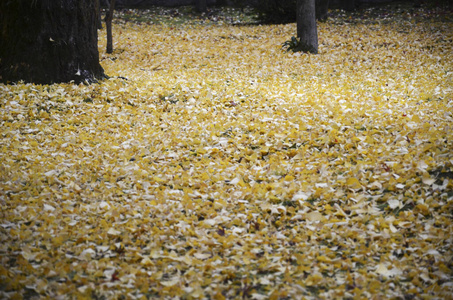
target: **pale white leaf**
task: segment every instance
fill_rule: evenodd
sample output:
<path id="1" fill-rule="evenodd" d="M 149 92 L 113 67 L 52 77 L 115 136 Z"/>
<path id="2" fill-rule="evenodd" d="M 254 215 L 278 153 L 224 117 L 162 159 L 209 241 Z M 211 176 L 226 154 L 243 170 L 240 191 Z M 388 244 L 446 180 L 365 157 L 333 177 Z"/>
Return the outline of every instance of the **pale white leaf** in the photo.
<path id="1" fill-rule="evenodd" d="M 110 235 L 111 235 L 115 236 L 120 234 L 121 232 L 114 229 L 115 228 L 110 228 L 107 233 Z"/>
<path id="2" fill-rule="evenodd" d="M 44 211 L 46 211 L 53 212 L 55 209 L 53 206 L 46 204 L 44 204 Z"/>

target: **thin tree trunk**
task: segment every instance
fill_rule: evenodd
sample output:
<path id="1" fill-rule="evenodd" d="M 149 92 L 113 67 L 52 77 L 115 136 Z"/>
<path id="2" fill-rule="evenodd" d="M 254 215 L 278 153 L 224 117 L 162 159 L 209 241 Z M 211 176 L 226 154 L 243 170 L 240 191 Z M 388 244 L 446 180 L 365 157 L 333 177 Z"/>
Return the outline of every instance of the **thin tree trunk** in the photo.
<path id="1" fill-rule="evenodd" d="M 97 20 L 95 2 L 91 0 L 20 0 L 8 1 L 0 0 L 0 82 L 16 82 L 20 80 L 40 84 L 46 84 L 75 81 L 75 83 L 86 82 L 90 83 L 105 77 L 104 71 L 99 62 L 99 55 L 97 43 Z"/>
<path id="2" fill-rule="evenodd" d="M 297 50 L 300 51 L 314 53 L 314 54 L 318 53 L 318 43 L 317 28 L 315 12 L 315 0 L 297 0 L 297 35 L 300 39 L 300 44 Z"/>
<path id="3" fill-rule="evenodd" d="M 106 25 L 107 37 L 107 41 L 106 52 L 110 54 L 111 53 L 113 52 L 113 44 L 112 29 L 112 25 L 113 15 L 115 4 L 115 0 L 110 0 L 110 3 L 109 10 L 106 17 Z"/>

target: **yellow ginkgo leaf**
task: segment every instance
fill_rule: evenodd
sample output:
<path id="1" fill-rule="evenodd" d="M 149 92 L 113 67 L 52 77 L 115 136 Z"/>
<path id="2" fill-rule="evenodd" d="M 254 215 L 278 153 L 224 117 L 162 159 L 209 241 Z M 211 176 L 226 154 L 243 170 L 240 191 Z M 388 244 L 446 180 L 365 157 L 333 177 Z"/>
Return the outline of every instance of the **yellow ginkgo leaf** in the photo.
<path id="1" fill-rule="evenodd" d="M 358 179 L 354 178 L 355 177 L 351 177 L 347 179 L 346 183 L 349 188 L 354 189 L 360 189 L 362 187 Z"/>

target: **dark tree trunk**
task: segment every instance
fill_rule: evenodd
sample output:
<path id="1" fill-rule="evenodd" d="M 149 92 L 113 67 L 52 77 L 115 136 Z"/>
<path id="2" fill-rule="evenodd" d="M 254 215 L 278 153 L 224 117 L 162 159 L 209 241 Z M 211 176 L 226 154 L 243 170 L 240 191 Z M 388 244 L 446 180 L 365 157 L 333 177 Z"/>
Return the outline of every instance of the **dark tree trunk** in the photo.
<path id="1" fill-rule="evenodd" d="M 97 44 L 97 20 L 95 2 L 90 0 L 0 0 L 0 81 L 6 83 L 22 80 L 33 83 L 44 84 L 73 81 L 77 83 L 84 82 L 90 83 L 105 78 L 104 71 L 99 62 L 99 54 Z"/>
<path id="2" fill-rule="evenodd" d="M 110 7 L 109 0 L 95 0 L 96 2 L 97 9 L 98 13 L 98 18 L 97 16 L 98 22 L 98 29 L 102 29 L 103 28 L 102 21 L 102 7 L 106 7 L 108 10 Z"/>
<path id="3" fill-rule="evenodd" d="M 315 12 L 315 0 L 297 0 L 297 37 L 300 38 L 300 43 L 297 50 L 300 51 L 314 53 L 314 54 L 318 53 L 318 43 L 317 28 Z"/>
<path id="4" fill-rule="evenodd" d="M 329 0 L 316 0 L 316 8 L 315 6 L 316 12 L 316 19 L 320 21 L 326 21 L 328 17 L 328 14 Z"/>
<path id="5" fill-rule="evenodd" d="M 105 20 L 106 22 L 107 41 L 106 50 L 107 53 L 112 53 L 113 51 L 113 44 L 112 29 L 112 25 L 113 15 L 115 4 L 115 0 L 110 0 L 110 3 L 108 12 Z"/>
<path id="6" fill-rule="evenodd" d="M 95 0 L 97 16 L 97 27 L 98 29 L 102 29 L 103 28 L 102 25 L 102 16 L 101 11 L 100 0 Z"/>
<path id="7" fill-rule="evenodd" d="M 199 12 L 206 12 L 207 10 L 207 1 L 205 0 L 195 0 L 196 3 L 195 4 L 196 10 Z"/>

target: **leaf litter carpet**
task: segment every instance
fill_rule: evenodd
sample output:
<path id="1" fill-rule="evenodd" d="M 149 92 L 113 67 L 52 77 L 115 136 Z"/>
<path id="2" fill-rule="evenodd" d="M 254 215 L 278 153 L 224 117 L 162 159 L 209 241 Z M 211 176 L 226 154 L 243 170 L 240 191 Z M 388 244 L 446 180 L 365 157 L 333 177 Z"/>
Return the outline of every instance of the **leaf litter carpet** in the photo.
<path id="1" fill-rule="evenodd" d="M 452 254 L 453 174 L 452 21 L 437 18 L 435 11 L 422 17 L 406 14 L 353 22 L 334 17 L 319 25 L 320 55 L 282 52 L 281 44 L 295 34 L 295 24 L 235 26 L 223 23 L 183 24 L 176 26 L 116 21 L 114 25 L 114 54 L 105 54 L 105 31 L 100 31 L 101 64 L 112 78 L 91 86 L 67 84 L 41 85 L 24 84 L 0 85 L 0 207 L 0 294 L 4 298 L 187 299 L 331 299 L 335 298 L 376 299 L 451 299 L 453 288 L 453 267 Z"/>

